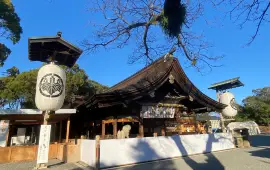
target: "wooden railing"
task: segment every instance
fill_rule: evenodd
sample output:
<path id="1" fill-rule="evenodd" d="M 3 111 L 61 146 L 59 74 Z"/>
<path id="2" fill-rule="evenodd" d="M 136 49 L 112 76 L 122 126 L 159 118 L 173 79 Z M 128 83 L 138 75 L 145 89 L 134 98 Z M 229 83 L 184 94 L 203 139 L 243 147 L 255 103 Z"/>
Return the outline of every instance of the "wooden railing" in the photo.
<path id="1" fill-rule="evenodd" d="M 33 145 L 31 146 L 18 146 L 4 147 L 0 147 L 0 163 L 14 162 L 25 161 L 32 161 L 37 159 L 38 147 L 37 145 Z M 78 144 L 66 143 L 50 144 L 49 153 L 49 159 L 58 159 L 62 161 L 69 162 L 76 162 L 80 160 L 80 144 L 79 146 L 80 141 L 78 141 Z"/>
<path id="2" fill-rule="evenodd" d="M 37 157 L 38 147 L 37 145 L 33 145 L 31 146 L 18 146 L 4 147 L 0 147 L 0 163 L 9 162 L 27 161 L 36 160 Z M 60 147 L 59 144 L 51 144 L 49 150 L 49 159 L 56 159 L 58 154 L 58 147 Z"/>

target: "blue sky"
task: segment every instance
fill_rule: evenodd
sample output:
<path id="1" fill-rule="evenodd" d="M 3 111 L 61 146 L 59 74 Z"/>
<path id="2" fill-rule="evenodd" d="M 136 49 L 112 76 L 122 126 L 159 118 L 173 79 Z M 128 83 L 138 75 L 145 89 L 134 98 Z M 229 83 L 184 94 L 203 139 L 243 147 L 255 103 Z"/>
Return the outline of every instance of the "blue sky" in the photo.
<path id="1" fill-rule="evenodd" d="M 227 79 L 240 76 L 241 80 L 246 86 L 231 90 L 235 95 L 238 104 L 247 96 L 252 94 L 253 89 L 269 86 L 269 75 L 270 69 L 269 64 L 270 60 L 266 43 L 269 38 L 269 34 L 267 34 L 267 28 L 269 31 L 269 25 L 263 25 L 258 36 L 251 46 L 244 46 L 248 41 L 255 29 L 254 25 L 248 24 L 244 29 L 240 30 L 238 26 L 227 19 L 223 19 L 214 24 L 206 24 L 205 19 L 209 21 L 216 21 L 220 16 L 221 12 L 207 6 L 203 18 L 199 19 L 191 30 L 198 32 L 204 32 L 208 41 L 212 42 L 215 47 L 208 52 L 212 55 L 224 54 L 225 58 L 219 61 L 218 64 L 222 64 L 224 67 L 214 68 L 213 71 L 203 76 L 193 68 L 185 68 L 185 72 L 194 84 L 203 92 L 216 100 L 215 92 L 207 89 L 210 84 Z M 4 67 L 0 68 L 0 72 L 4 72 L 8 68 L 14 66 L 18 67 L 21 71 L 26 71 L 32 69 L 37 68 L 42 64 L 39 62 L 32 62 L 28 60 L 28 37 L 37 36 L 48 36 L 55 35 L 57 31 L 61 30 L 63 38 L 77 45 L 82 40 L 90 37 L 92 30 L 90 23 L 100 18 L 98 18 L 87 11 L 87 8 L 91 6 L 88 0 L 73 1 L 55 0 L 30 0 L 26 1 L 18 0 L 12 0 L 16 10 L 21 19 L 21 24 L 23 28 L 23 34 L 19 43 L 15 45 L 7 42 L 12 51 L 12 53 L 7 60 Z M 78 61 L 81 68 L 85 70 L 89 78 L 106 85 L 111 86 L 122 80 L 142 68 L 145 64 L 135 64 L 131 65 L 127 64 L 128 57 L 132 50 L 130 46 L 126 48 L 107 51 L 102 51 L 92 54 L 83 54 Z M 184 56 L 179 56 L 180 62 L 184 61 Z"/>

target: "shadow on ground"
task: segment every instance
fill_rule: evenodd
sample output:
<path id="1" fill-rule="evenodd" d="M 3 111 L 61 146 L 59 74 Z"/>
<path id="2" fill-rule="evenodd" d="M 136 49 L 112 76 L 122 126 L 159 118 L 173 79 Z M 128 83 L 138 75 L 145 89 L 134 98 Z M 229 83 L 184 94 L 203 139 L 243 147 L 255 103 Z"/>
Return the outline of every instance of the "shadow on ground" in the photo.
<path id="1" fill-rule="evenodd" d="M 253 151 L 249 151 L 249 152 L 251 155 L 252 156 L 266 158 L 270 158 L 270 148 L 261 148 L 263 149 Z"/>

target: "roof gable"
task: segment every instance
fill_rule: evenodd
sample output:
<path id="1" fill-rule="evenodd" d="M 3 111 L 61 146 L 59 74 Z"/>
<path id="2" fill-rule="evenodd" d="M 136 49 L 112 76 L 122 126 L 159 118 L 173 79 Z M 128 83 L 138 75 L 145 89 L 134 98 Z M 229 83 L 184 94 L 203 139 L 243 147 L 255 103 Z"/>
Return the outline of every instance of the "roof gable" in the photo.
<path id="1" fill-rule="evenodd" d="M 127 87 L 133 84 L 139 83 L 143 81 L 147 81 L 151 82 L 161 77 L 164 73 L 164 72 L 168 71 L 168 70 L 171 65 L 173 61 L 174 60 L 165 60 L 164 57 L 161 57 L 155 61 L 151 64 L 145 67 L 129 77 L 120 82 L 113 86 L 105 92 L 111 92 L 115 90 L 119 90 Z"/>
<path id="2" fill-rule="evenodd" d="M 149 94 L 152 90 L 153 91 L 157 89 L 170 79 L 173 79 L 174 83 L 177 83 L 181 88 L 186 93 L 203 106 L 211 108 L 213 110 L 220 110 L 227 106 L 214 100 L 202 93 L 189 79 L 186 75 L 181 66 L 177 58 L 173 57 L 161 57 L 148 66 L 139 71 L 126 79 L 118 83 L 112 87 L 107 91 L 105 93 L 97 94 L 87 102 L 87 105 L 92 105 L 96 104 L 100 102 L 109 104 L 110 103 L 116 103 L 125 101 L 129 101 L 138 99 L 138 97 Z"/>

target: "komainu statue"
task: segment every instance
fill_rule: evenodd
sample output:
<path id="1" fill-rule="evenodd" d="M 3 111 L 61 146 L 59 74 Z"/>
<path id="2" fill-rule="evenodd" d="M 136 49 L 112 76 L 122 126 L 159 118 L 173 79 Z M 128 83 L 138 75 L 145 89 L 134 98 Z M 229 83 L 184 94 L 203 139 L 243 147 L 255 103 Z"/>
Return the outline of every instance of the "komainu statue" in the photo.
<path id="1" fill-rule="evenodd" d="M 131 126 L 130 125 L 127 125 L 123 126 L 121 131 L 119 130 L 118 129 L 117 138 L 120 139 L 129 138 L 129 134 L 131 129 Z"/>

